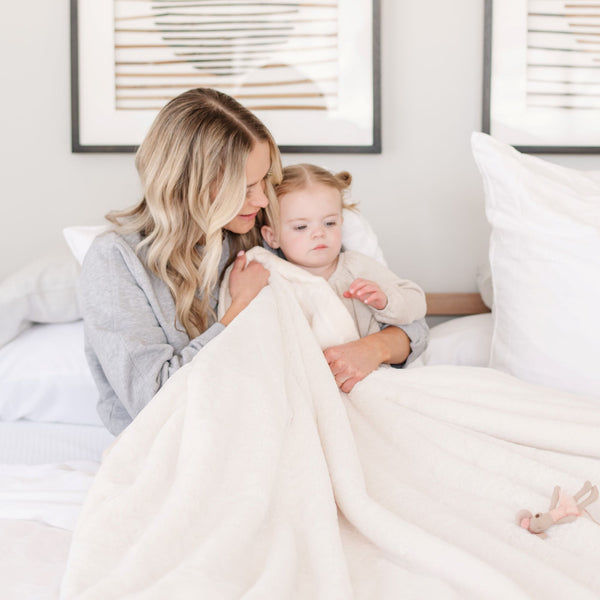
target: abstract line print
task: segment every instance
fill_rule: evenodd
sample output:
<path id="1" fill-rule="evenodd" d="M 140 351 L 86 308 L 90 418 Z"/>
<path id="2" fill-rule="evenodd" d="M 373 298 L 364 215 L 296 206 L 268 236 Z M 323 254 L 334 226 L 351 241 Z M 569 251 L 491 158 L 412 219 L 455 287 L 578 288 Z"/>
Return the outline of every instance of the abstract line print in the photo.
<path id="1" fill-rule="evenodd" d="M 278 2 L 274 0 L 225 2 L 220 0 L 114 0 L 114 28 L 115 110 L 158 110 L 170 99 L 187 89 L 195 87 L 215 87 L 235 97 L 251 110 L 297 110 L 324 111 L 337 109 L 339 88 L 339 25 L 338 2 L 334 0 L 315 0 L 311 2 Z"/>
<path id="2" fill-rule="evenodd" d="M 600 0 L 580 0 L 568 2 L 561 0 L 528 0 L 527 42 L 527 106 L 533 108 L 554 108 L 560 110 L 587 111 L 600 109 Z"/>

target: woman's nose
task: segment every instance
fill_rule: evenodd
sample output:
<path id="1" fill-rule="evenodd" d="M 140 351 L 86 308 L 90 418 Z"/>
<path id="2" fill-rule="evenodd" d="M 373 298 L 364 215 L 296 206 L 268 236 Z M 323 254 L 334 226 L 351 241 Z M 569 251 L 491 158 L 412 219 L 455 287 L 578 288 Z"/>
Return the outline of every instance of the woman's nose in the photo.
<path id="1" fill-rule="evenodd" d="M 259 188 L 259 189 L 252 199 L 252 204 L 259 208 L 264 208 L 268 206 L 269 202 L 268 198 L 263 190 Z"/>

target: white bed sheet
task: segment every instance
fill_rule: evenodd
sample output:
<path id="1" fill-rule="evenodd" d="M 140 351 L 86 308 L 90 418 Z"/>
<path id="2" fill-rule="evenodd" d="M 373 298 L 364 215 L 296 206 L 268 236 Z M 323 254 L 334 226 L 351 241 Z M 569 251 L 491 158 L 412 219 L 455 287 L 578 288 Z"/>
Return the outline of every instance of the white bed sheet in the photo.
<path id="1" fill-rule="evenodd" d="M 97 470 L 103 451 L 115 439 L 103 427 L 22 421 L 0 423 L 0 557 L 0 599 L 5 600 L 56 600 L 59 596 L 59 589 L 66 563 L 73 530 L 83 502 Z"/>
<path id="2" fill-rule="evenodd" d="M 72 535 L 82 504 L 99 466 L 97 461 L 74 461 L 67 463 L 28 465 L 0 465 L 0 568 L 0 597 L 4 600 L 58 600 L 60 587 L 66 564 Z"/>
<path id="3" fill-rule="evenodd" d="M 72 535 L 71 531 L 49 526 L 35 521 L 13 520 L 0 520 L 0 552 L 2 556 L 0 563 L 0 574 L 1 596 L 3 600 L 55 600 L 59 598 L 59 592 Z"/>

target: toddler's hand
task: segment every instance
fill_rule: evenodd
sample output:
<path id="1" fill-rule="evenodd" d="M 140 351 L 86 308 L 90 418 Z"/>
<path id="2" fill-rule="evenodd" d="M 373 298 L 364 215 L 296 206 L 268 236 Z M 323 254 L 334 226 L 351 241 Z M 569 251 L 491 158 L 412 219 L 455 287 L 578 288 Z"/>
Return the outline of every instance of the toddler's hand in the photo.
<path id="1" fill-rule="evenodd" d="M 384 309 L 387 305 L 388 300 L 386 295 L 376 283 L 365 279 L 357 278 L 350 285 L 348 290 L 343 293 L 344 297 L 357 299 L 368 305 L 373 307 L 378 310 Z"/>

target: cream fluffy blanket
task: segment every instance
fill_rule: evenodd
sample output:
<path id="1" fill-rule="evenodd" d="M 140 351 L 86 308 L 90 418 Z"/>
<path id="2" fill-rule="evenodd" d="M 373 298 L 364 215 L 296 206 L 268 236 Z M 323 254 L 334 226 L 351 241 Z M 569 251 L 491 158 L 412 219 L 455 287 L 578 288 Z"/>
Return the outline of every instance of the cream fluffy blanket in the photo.
<path id="1" fill-rule="evenodd" d="M 327 283 L 257 248 L 249 255 L 265 263 L 271 271 L 270 285 L 187 366 L 179 370 L 106 453 L 79 519 L 62 588 L 64 599 L 296 599 L 499 598 L 582 599 L 600 597 L 600 526 L 585 515 L 573 523 L 553 526 L 544 541 L 515 525 L 517 510 L 546 511 L 555 484 L 574 494 L 586 479 L 600 480 L 600 407 L 585 399 L 526 384 L 494 370 L 464 367 L 380 368 L 346 395 L 337 390 L 321 349 L 357 337 L 352 320 Z"/>

